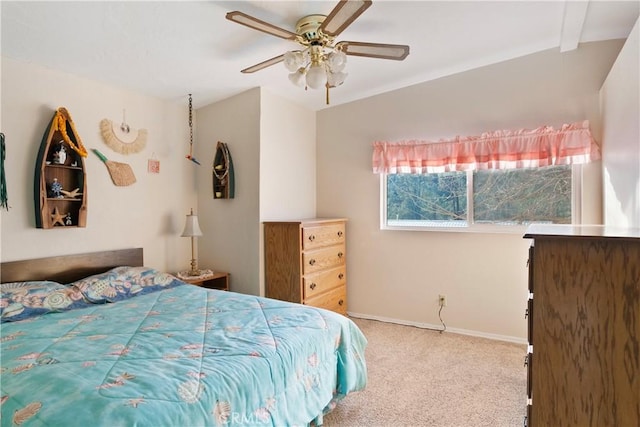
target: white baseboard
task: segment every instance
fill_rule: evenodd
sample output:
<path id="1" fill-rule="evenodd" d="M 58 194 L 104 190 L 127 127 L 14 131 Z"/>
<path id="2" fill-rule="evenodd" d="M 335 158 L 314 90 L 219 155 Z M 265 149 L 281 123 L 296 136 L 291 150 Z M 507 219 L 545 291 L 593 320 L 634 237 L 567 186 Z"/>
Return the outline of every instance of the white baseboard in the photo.
<path id="1" fill-rule="evenodd" d="M 379 316 L 358 313 L 348 312 L 348 315 L 351 317 L 371 320 L 375 320 L 384 322 L 416 327 L 425 329 L 442 330 L 442 324 L 433 324 L 396 319 Z M 446 332 L 456 333 L 459 334 L 484 338 L 520 344 L 527 345 L 527 340 L 523 338 L 489 333 L 478 331 L 456 328 L 447 327 Z"/>

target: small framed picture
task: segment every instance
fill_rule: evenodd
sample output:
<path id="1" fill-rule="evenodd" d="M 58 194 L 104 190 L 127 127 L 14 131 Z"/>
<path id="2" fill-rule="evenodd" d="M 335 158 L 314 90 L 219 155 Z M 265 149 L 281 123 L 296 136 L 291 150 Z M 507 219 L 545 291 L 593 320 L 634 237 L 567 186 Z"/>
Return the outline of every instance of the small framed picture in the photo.
<path id="1" fill-rule="evenodd" d="M 148 173 L 158 174 L 160 171 L 160 164 L 159 160 L 155 159 L 149 159 L 148 162 Z"/>

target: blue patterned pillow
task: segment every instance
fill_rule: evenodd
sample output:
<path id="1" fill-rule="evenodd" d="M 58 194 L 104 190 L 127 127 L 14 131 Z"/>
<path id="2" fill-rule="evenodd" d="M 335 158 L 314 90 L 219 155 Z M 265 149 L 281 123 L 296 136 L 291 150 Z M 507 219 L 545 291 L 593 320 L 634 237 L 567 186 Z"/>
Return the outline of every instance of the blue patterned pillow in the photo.
<path id="1" fill-rule="evenodd" d="M 80 291 L 86 299 L 94 303 L 99 303 L 114 302 L 129 298 L 133 296 L 149 293 L 183 284 L 183 283 L 171 275 L 146 267 L 135 267 L 124 266 L 114 268 L 104 273 L 97 274 L 69 284 Z"/>
<path id="2" fill-rule="evenodd" d="M 78 290 L 53 281 L 30 281 L 28 282 L 16 282 L 0 284 L 0 317 L 2 322 L 17 321 L 51 312 L 65 311 L 90 305 Z"/>

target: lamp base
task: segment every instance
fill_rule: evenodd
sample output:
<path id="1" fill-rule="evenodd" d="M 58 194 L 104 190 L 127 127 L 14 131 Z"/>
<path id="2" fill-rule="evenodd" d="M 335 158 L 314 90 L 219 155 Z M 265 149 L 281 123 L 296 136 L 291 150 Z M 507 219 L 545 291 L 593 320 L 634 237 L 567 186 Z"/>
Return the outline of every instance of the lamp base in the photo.
<path id="1" fill-rule="evenodd" d="M 191 268 L 188 272 L 188 275 L 193 277 L 194 276 L 200 276 L 202 272 L 200 271 L 202 270 L 198 269 L 197 258 L 196 260 L 195 257 L 191 259 Z M 192 246 L 192 253 L 193 251 L 193 244 Z"/>
<path id="2" fill-rule="evenodd" d="M 209 269 L 204 269 L 202 270 L 198 270 L 198 274 L 192 274 L 192 271 L 188 270 L 179 272 L 176 275 L 178 278 L 183 280 L 186 279 L 206 279 L 214 275 L 214 271 L 213 271 Z"/>

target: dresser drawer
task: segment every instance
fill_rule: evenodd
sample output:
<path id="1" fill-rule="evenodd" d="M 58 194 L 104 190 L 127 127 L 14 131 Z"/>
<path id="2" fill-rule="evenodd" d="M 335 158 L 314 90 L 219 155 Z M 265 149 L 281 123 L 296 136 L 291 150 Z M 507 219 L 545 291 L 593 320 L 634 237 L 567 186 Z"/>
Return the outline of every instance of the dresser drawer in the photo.
<path id="1" fill-rule="evenodd" d="M 303 273 L 304 275 L 326 269 L 345 265 L 345 245 L 344 244 L 302 253 L 303 254 Z"/>
<path id="2" fill-rule="evenodd" d="M 347 310 L 346 291 L 346 286 L 344 285 L 309 299 L 305 299 L 304 304 L 334 311 L 344 315 L 346 315 Z"/>
<path id="3" fill-rule="evenodd" d="M 346 269 L 343 265 L 342 267 L 337 268 L 310 274 L 303 277 L 304 295 L 305 299 L 313 297 L 335 287 L 346 284 Z"/>
<path id="4" fill-rule="evenodd" d="M 337 223 L 339 224 L 334 224 L 318 226 L 304 227 L 302 231 L 302 241 L 303 249 L 307 250 L 337 244 L 343 244 L 345 241 L 345 223 Z"/>

